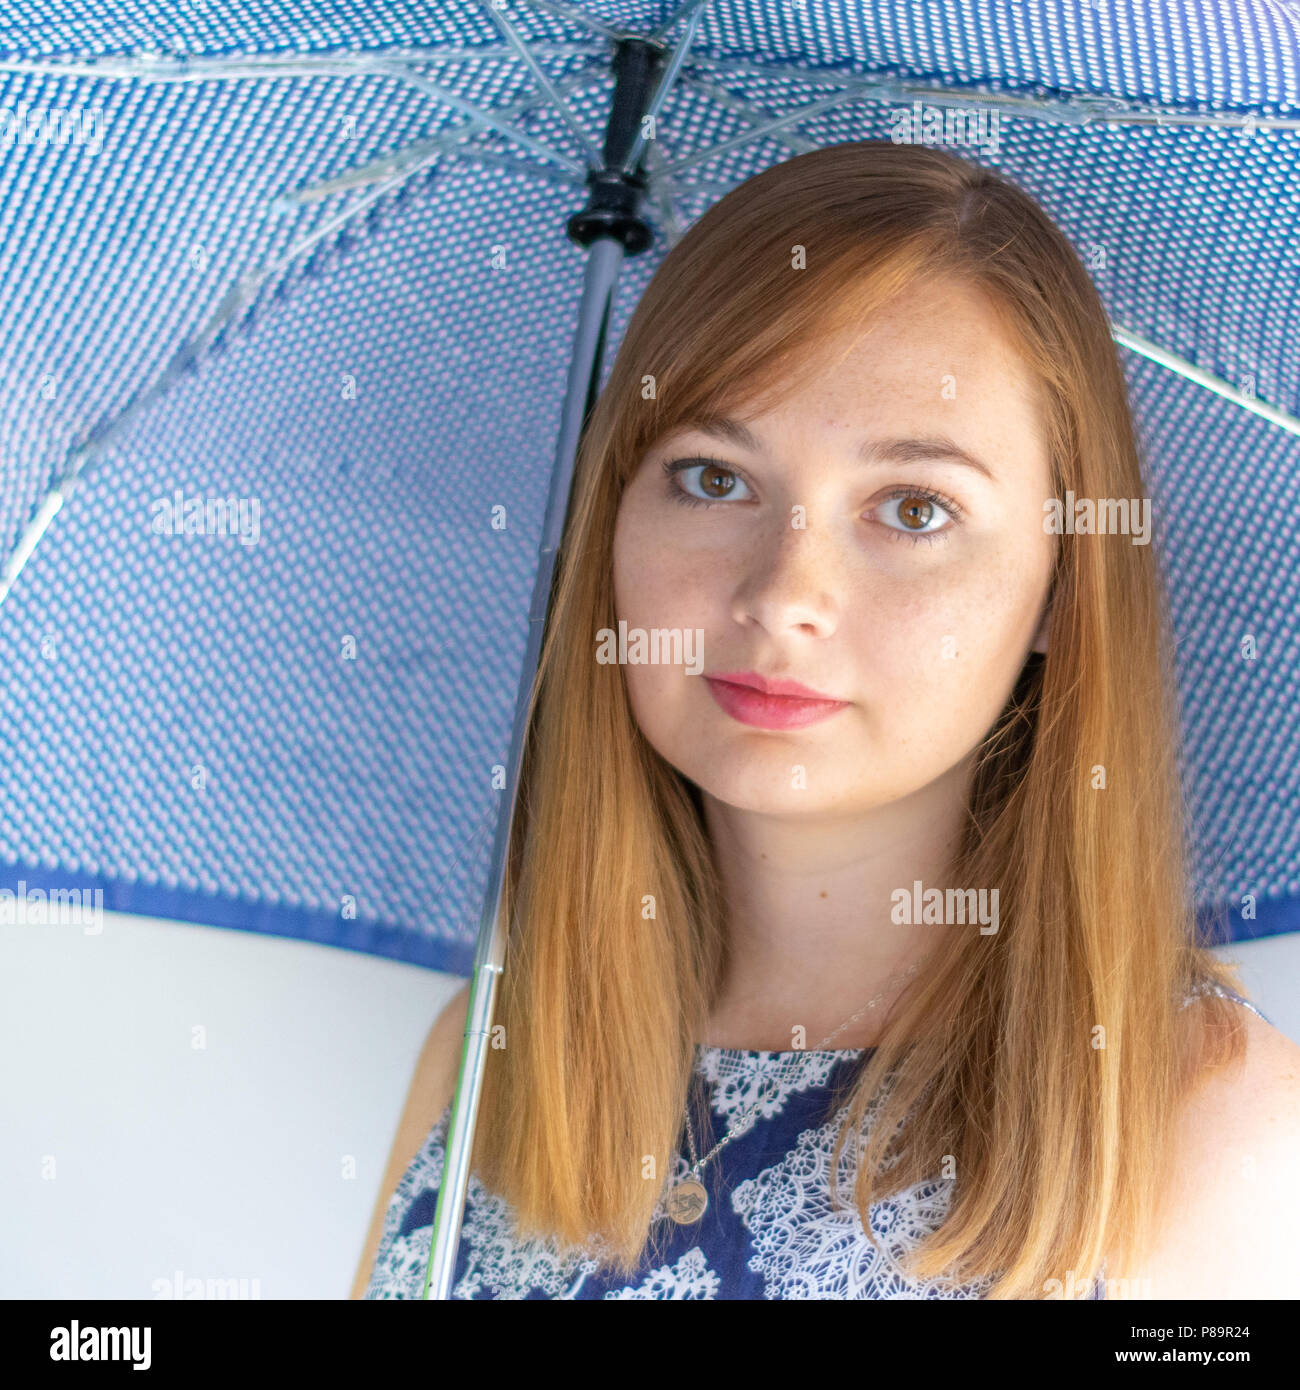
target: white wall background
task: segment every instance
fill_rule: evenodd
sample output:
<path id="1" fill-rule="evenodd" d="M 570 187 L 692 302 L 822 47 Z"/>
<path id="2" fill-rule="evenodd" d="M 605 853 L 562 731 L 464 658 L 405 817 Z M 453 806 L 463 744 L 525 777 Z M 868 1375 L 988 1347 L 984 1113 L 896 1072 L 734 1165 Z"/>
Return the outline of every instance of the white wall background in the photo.
<path id="1" fill-rule="evenodd" d="M 340 1299 L 348 1295 L 416 1058 L 433 1018 L 460 983 L 459 978 L 348 951 L 262 935 L 104 912 L 102 933 L 90 936 L 79 926 L 0 926 L 0 1232 L 0 1298 L 158 1298 L 157 1281 L 243 1279 L 250 1297 Z M 1219 949 L 1242 964 L 1245 990 L 1282 1031 L 1300 1041 L 1300 933 Z"/>

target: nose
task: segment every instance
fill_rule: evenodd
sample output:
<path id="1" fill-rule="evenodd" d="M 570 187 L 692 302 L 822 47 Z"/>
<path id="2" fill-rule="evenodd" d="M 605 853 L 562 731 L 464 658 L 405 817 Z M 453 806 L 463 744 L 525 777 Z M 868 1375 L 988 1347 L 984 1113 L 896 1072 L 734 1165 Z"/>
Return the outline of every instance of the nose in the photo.
<path id="1" fill-rule="evenodd" d="M 756 623 L 772 635 L 794 631 L 825 637 L 835 632 L 840 605 L 838 575 L 842 573 L 834 542 L 827 529 L 815 530 L 811 524 L 796 526 L 787 521 L 756 546 L 746 560 L 743 574 L 732 599 L 732 617 L 741 624 Z"/>

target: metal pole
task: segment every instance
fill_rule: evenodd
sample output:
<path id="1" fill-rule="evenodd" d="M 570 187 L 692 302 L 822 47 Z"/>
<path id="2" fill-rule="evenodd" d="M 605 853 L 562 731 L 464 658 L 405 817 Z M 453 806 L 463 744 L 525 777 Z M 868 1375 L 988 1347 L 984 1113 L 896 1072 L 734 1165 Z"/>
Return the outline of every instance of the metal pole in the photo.
<path id="1" fill-rule="evenodd" d="M 624 257 L 647 249 L 652 233 L 638 212 L 645 189 L 642 169 L 626 170 L 623 165 L 638 138 L 664 52 L 659 46 L 641 39 L 619 42 L 613 59 L 617 82 L 604 147 L 605 167 L 588 175 L 589 205 L 569 220 L 568 236 L 588 247 L 583 290 L 568 377 L 530 607 L 528 641 L 518 687 L 508 762 L 506 794 L 494 836 L 489 883 L 478 933 L 458 1083 L 452 1106 L 423 1298 L 449 1299 L 469 1178 L 469 1166 L 498 981 L 505 962 L 506 934 L 500 915 L 510 830 L 517 794 L 523 747 L 549 603 L 555 559 L 567 514 L 577 451 L 586 418 L 598 394 L 603 353 L 612 303 Z"/>

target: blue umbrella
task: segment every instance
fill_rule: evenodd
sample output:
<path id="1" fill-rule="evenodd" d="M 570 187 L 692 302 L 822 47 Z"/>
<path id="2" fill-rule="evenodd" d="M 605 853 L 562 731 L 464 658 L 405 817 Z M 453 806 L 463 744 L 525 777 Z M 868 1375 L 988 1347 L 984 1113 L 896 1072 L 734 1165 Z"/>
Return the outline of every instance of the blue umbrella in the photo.
<path id="1" fill-rule="evenodd" d="M 1182 686 L 1198 899 L 1211 940 L 1266 935 L 1300 927 L 1300 742 L 1294 684 L 1300 577 L 1294 487 L 1300 453 L 1299 146 L 1300 15 L 1268 3 L 897 3 L 455 4 L 396 8 L 370 0 L 185 5 L 54 2 L 5 25 L 0 53 L 0 325 L 6 383 L 0 589 L 6 759 L 0 850 L 6 884 L 28 894 L 100 893 L 111 908 L 299 937 L 476 976 L 431 1268 L 442 1288 L 449 1277 L 493 985 L 504 959 L 494 923 L 526 709 L 579 433 L 607 357 L 661 253 L 722 193 L 776 161 L 831 142 L 873 138 L 945 145 L 1028 189 L 1073 240 L 1101 292 L 1121 344 L 1152 494 L 1158 499 Z"/>

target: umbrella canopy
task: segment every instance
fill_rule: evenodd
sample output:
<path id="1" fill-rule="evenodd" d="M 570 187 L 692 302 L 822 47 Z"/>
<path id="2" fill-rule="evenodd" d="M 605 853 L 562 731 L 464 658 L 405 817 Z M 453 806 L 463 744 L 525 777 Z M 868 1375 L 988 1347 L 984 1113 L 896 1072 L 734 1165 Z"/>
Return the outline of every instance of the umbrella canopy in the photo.
<path id="1" fill-rule="evenodd" d="M 545 510 L 588 253 L 565 233 L 603 156 L 617 39 L 638 34 L 664 47 L 652 137 L 643 142 L 652 248 L 626 259 L 606 338 L 611 353 L 659 255 L 724 191 L 779 159 L 832 142 L 874 138 L 936 143 L 998 170 L 1036 196 L 1077 247 L 1109 309 L 1128 377 L 1178 639 L 1198 901 L 1219 940 L 1300 928 L 1300 514 L 1295 497 L 1300 461 L 1300 14 L 1269 3 L 818 3 L 405 4 L 276 0 L 258 6 L 55 0 L 0 30 L 0 338 L 4 374 L 0 645 L 4 676 L 0 865 L 6 887 L 103 890 L 106 907 L 299 937 L 467 974 L 490 880 L 493 833 L 509 799 L 507 768 Z"/>

